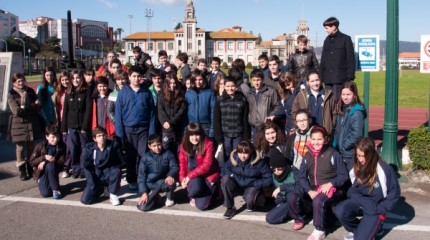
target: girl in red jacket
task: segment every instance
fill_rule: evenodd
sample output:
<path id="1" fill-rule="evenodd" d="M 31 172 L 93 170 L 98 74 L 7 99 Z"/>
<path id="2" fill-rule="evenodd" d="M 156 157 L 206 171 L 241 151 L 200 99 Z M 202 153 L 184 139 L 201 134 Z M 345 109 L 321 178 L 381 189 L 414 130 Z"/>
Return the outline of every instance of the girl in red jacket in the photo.
<path id="1" fill-rule="evenodd" d="M 183 188 L 187 190 L 190 201 L 190 205 L 195 206 L 201 210 L 207 209 L 215 198 L 216 194 L 220 192 L 219 183 L 220 169 L 217 161 L 214 161 L 213 146 L 212 142 L 206 135 L 202 127 L 196 123 L 190 123 L 186 128 L 185 132 L 179 152 L 179 180 Z"/>

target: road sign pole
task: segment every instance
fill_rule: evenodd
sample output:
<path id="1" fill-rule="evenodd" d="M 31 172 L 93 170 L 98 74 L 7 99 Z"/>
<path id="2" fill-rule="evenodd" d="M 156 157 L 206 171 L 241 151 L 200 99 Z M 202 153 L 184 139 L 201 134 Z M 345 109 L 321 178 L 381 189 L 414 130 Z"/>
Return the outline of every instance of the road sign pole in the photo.
<path id="1" fill-rule="evenodd" d="M 369 92 L 370 84 L 370 72 L 364 72 L 364 94 L 363 92 L 364 100 L 363 98 L 366 109 L 367 116 L 364 123 L 364 136 L 367 137 L 368 137 L 368 129 L 369 125 L 368 121 L 369 117 L 369 111 L 370 105 L 369 98 L 370 90 Z"/>

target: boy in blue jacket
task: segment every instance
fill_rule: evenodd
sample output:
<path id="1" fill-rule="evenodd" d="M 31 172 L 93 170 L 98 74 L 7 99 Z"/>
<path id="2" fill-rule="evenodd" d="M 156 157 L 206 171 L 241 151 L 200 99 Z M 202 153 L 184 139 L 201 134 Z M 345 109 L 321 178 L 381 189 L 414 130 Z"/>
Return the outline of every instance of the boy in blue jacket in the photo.
<path id="1" fill-rule="evenodd" d="M 113 206 L 121 205 L 117 195 L 120 189 L 121 175 L 121 169 L 125 164 L 125 159 L 119 146 L 116 142 L 107 138 L 107 133 L 105 129 L 101 127 L 97 127 L 93 129 L 92 134 L 94 142 L 87 143 L 84 148 L 81 158 L 84 166 L 84 171 L 86 179 L 86 187 L 81 197 L 81 202 L 84 204 L 92 204 L 100 194 L 104 192 L 104 187 L 107 186 L 107 189 L 110 194 L 110 200 Z"/>
<path id="2" fill-rule="evenodd" d="M 266 162 L 260 157 L 252 143 L 246 140 L 240 142 L 232 153 L 231 153 L 229 161 L 225 162 L 222 172 L 221 187 L 224 197 L 224 205 L 227 209 L 224 215 L 224 219 L 230 219 L 236 214 L 236 209 L 234 206 L 234 195 L 243 191 L 243 197 L 246 203 L 247 211 L 253 211 L 257 205 L 263 205 L 261 200 L 266 200 L 263 191 L 264 190 L 272 186 L 272 179 L 271 172 Z"/>
<path id="3" fill-rule="evenodd" d="M 173 194 L 176 187 L 175 180 L 176 175 L 178 174 L 179 168 L 174 155 L 170 150 L 163 150 L 160 135 L 154 134 L 149 137 L 148 142 L 149 152 L 145 153 L 143 157 L 140 160 L 138 176 L 138 182 L 139 192 L 142 194 L 138 202 L 137 208 L 144 212 L 152 210 L 157 201 L 160 192 L 166 192 L 166 197 L 165 206 L 169 207 L 174 205 Z"/>
<path id="4" fill-rule="evenodd" d="M 131 67 L 129 71 L 129 79 L 130 85 L 124 86 L 118 94 L 118 95 L 115 107 L 115 133 L 117 137 L 123 139 L 124 144 L 127 154 L 127 163 L 126 167 L 127 171 L 126 179 L 129 184 L 129 190 L 133 191 L 137 191 L 137 160 L 141 158 L 146 151 L 147 141 L 148 135 L 155 133 L 155 106 L 153 98 L 149 90 L 140 82 L 141 78 L 140 67 Z"/>

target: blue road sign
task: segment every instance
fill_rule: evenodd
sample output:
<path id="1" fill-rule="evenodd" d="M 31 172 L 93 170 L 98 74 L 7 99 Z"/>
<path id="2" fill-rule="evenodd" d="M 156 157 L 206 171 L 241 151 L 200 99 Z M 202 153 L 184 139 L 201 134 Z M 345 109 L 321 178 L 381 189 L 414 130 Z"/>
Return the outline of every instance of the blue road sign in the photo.
<path id="1" fill-rule="evenodd" d="M 379 65 L 380 61 L 379 54 L 379 35 L 357 35 L 355 41 L 355 47 L 356 53 L 358 57 L 357 66 L 357 70 L 366 71 L 379 71 Z"/>

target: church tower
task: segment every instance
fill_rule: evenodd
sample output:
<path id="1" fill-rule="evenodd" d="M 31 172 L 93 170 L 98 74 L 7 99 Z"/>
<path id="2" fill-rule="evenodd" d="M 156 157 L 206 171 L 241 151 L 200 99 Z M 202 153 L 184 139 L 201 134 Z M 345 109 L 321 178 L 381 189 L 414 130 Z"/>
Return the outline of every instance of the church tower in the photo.
<path id="1" fill-rule="evenodd" d="M 196 28 L 197 20 L 195 16 L 195 10 L 194 5 L 192 0 L 187 0 L 187 2 L 185 10 L 185 15 L 183 23 L 185 50 L 185 52 L 190 53 L 196 52 Z"/>
<path id="2" fill-rule="evenodd" d="M 309 40 L 309 27 L 308 22 L 304 19 L 300 19 L 298 22 L 298 24 L 296 30 L 297 35 L 305 35 Z"/>

